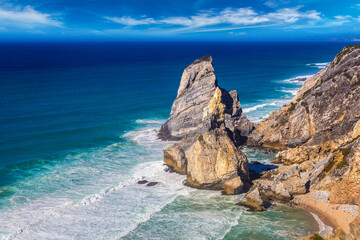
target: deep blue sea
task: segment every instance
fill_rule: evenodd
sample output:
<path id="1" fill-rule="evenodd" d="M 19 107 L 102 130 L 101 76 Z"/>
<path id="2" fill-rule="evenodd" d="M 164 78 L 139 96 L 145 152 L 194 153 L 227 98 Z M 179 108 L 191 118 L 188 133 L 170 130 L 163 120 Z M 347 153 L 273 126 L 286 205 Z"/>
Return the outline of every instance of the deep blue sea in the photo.
<path id="1" fill-rule="evenodd" d="M 222 196 L 220 192 L 191 189 L 183 185 L 184 176 L 165 172 L 162 160 L 163 149 L 172 143 L 159 141 L 155 136 L 162 123 L 168 118 L 172 102 L 175 98 L 183 69 L 194 60 L 205 55 L 213 55 L 215 71 L 220 86 L 228 90 L 237 89 L 243 110 L 252 121 L 259 122 L 271 112 L 290 100 L 301 85 L 301 81 L 291 81 L 301 76 L 310 76 L 325 67 L 347 43 L 204 43 L 108 42 L 42 43 L 0 43 L 0 239 L 237 239 L 297 239 L 318 230 L 316 222 L 309 213 L 279 205 L 263 213 L 249 213 L 244 208 L 233 205 L 244 196 Z M 269 163 L 275 157 L 255 149 L 244 148 L 250 161 L 255 160 Z M 142 179 L 160 182 L 156 186 L 148 187 L 136 183 Z"/>

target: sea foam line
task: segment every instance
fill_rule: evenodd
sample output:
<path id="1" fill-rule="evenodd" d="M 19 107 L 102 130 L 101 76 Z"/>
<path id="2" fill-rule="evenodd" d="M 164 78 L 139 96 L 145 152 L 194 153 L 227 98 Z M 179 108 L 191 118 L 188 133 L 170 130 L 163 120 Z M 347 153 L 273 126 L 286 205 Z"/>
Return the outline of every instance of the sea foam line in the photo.
<path id="1" fill-rule="evenodd" d="M 310 63 L 305 65 L 316 68 L 323 69 L 329 65 L 330 63 L 331 62 L 327 62 L 323 63 Z"/>
<path id="2" fill-rule="evenodd" d="M 328 233 L 332 232 L 333 230 L 333 228 L 327 225 L 321 220 L 317 214 L 310 212 L 311 214 L 314 218 L 318 224 L 319 230 L 319 235 L 323 237 Z"/>
<path id="3" fill-rule="evenodd" d="M 253 107 L 248 108 L 244 108 L 243 111 L 245 113 L 251 112 L 256 110 L 260 108 L 262 108 L 266 106 L 275 106 L 276 104 L 276 102 L 271 102 L 273 103 L 266 103 L 257 105 Z"/>
<path id="4" fill-rule="evenodd" d="M 283 82 L 290 83 L 301 83 L 301 84 L 308 79 L 313 76 L 315 75 L 301 75 L 299 76 L 298 76 L 291 78 L 283 80 Z"/>

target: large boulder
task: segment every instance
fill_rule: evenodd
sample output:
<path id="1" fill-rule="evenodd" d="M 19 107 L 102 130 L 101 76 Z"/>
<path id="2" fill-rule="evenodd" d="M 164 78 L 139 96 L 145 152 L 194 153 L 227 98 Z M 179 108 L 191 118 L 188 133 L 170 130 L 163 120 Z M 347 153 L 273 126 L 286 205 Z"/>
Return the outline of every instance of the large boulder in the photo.
<path id="1" fill-rule="evenodd" d="M 234 134 L 233 138 L 242 143 L 251 132 L 253 128 L 253 124 L 249 121 L 242 111 L 237 92 L 235 90 L 228 92 L 218 86 L 216 77 L 214 73 L 212 58 L 211 56 L 205 56 L 195 61 L 186 68 L 182 76 L 176 99 L 173 103 L 171 110 L 170 117 L 162 126 L 159 132 L 159 138 L 166 140 L 179 140 L 196 136 L 218 127 L 217 117 L 215 115 L 217 110 L 211 106 L 211 100 L 213 100 L 215 95 L 218 97 L 217 101 L 221 101 L 224 104 L 220 121 L 226 125 L 223 125 Z"/>
<path id="2" fill-rule="evenodd" d="M 249 175 L 247 156 L 239 150 L 228 136 L 226 131 L 217 129 L 218 130 L 211 131 L 199 136 L 192 146 L 186 151 L 187 163 L 187 176 L 186 180 L 189 185 L 196 188 L 213 189 L 222 189 L 224 183 L 228 182 L 225 186 L 231 184 L 227 181 L 239 177 L 241 178 L 238 180 L 249 181 Z M 237 186 L 234 185 L 234 192 L 241 187 L 240 184 Z"/>
<path id="3" fill-rule="evenodd" d="M 260 195 L 260 191 L 259 191 L 258 187 L 254 187 L 246 194 L 245 198 L 246 200 L 242 202 L 237 203 L 237 205 L 245 206 L 246 207 L 250 208 L 250 210 L 258 212 L 263 211 L 267 210 L 266 209 L 264 205 L 264 201 L 262 199 Z"/>
<path id="4" fill-rule="evenodd" d="M 187 175 L 186 181 L 188 186 L 204 189 L 214 189 L 218 190 L 223 189 L 225 193 L 230 195 L 240 193 L 245 182 L 248 182 L 249 176 L 248 161 L 246 155 L 237 148 L 226 130 L 219 128 L 191 138 L 186 138 L 171 146 L 164 150 L 164 162 L 178 173 Z"/>

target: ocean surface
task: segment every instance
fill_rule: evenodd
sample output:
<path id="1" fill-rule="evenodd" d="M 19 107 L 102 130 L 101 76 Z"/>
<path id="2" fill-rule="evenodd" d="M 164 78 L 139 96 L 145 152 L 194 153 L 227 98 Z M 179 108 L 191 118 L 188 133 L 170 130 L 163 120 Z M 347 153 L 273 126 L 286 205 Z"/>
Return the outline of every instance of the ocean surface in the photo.
<path id="1" fill-rule="evenodd" d="M 244 196 L 223 196 L 217 191 L 194 190 L 183 185 L 184 176 L 164 171 L 162 160 L 163 149 L 172 143 L 157 140 L 157 131 L 169 115 L 172 102 L 175 98 L 183 69 L 194 60 L 205 55 L 213 55 L 215 71 L 220 86 L 228 90 L 237 89 L 244 112 L 252 121 L 259 122 L 273 110 L 278 109 L 292 98 L 304 79 L 325 67 L 346 44 L 342 43 L 166 43 L 116 43 L 112 42 L 92 43 L 54 43 L 0 43 L 0 239 L 296 239 L 317 231 L 317 224 L 313 217 L 305 211 L 277 205 L 262 213 L 249 213 L 242 207 L 233 205 Z M 250 161 L 269 163 L 274 159 L 274 155 L 256 149 L 244 148 Z M 160 183 L 152 187 L 136 184 L 142 179 Z"/>

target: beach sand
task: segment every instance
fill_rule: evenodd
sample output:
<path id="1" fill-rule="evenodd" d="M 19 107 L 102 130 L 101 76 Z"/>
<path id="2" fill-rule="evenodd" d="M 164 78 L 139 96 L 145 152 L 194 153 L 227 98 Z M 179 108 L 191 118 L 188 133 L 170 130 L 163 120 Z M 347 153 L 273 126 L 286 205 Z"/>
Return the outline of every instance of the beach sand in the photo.
<path id="1" fill-rule="evenodd" d="M 345 205 L 335 204 L 331 204 L 325 201 L 314 199 L 313 194 L 314 196 L 315 190 L 305 195 L 296 196 L 294 200 L 299 206 L 309 211 L 319 223 L 319 234 L 323 236 L 335 229 L 340 228 L 348 234 L 350 230 L 349 224 L 354 221 L 359 213 L 356 214 L 352 211 L 347 211 L 343 209 Z M 323 227 L 321 222 L 325 225 Z"/>

